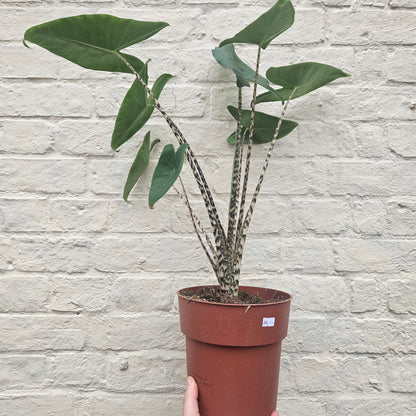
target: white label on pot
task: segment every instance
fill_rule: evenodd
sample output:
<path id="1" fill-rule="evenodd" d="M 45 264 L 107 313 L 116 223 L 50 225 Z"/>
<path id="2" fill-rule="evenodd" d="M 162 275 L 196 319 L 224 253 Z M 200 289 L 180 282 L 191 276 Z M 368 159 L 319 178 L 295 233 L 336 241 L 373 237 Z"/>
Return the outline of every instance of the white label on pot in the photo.
<path id="1" fill-rule="evenodd" d="M 262 327 L 274 327 L 275 325 L 275 317 L 269 317 L 271 318 L 265 317 L 263 319 Z"/>

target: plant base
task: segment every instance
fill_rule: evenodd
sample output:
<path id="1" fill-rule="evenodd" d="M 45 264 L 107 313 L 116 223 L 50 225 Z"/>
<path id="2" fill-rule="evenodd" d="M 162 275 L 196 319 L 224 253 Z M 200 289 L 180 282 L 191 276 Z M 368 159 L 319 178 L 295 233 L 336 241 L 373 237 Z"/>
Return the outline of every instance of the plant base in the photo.
<path id="1" fill-rule="evenodd" d="M 281 348 L 281 342 L 287 332 L 291 296 L 283 292 L 255 287 L 241 287 L 241 289 L 253 295 L 257 294 L 266 299 L 285 296 L 286 300 L 275 303 L 248 305 L 221 304 L 189 299 L 178 292 L 181 324 L 182 331 L 186 336 L 187 358 L 187 373 L 196 379 L 199 390 L 199 404 L 201 416 L 269 416 L 276 407 Z M 182 289 L 187 293 L 194 288 Z"/>

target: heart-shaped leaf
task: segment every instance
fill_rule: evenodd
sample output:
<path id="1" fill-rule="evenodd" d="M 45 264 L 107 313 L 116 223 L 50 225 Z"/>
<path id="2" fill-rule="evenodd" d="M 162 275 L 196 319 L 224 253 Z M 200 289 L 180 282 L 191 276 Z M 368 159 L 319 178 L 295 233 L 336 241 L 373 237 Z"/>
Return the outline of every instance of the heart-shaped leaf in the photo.
<path id="1" fill-rule="evenodd" d="M 175 153 L 175 151 L 173 144 L 169 144 L 164 147 L 153 175 L 148 200 L 150 208 L 153 208 L 156 202 L 165 195 L 178 178 L 182 169 L 185 153 L 189 145 L 187 144 L 182 144 Z"/>
<path id="2" fill-rule="evenodd" d="M 335 67 L 324 64 L 312 62 L 306 62 L 287 66 L 269 68 L 266 74 L 268 79 L 272 82 L 283 87 L 272 92 L 268 92 L 260 95 L 256 98 L 256 103 L 284 100 L 288 100 L 291 95 L 291 99 L 297 98 L 317 89 L 339 78 L 346 77 L 350 75 Z"/>
<path id="3" fill-rule="evenodd" d="M 236 76 L 237 80 L 237 86 L 240 87 L 246 86 L 250 86 L 250 82 L 255 82 L 255 74 L 256 72 L 252 69 L 237 56 L 235 49 L 233 44 L 228 44 L 221 47 L 217 47 L 211 52 L 219 64 L 223 67 L 232 70 Z M 272 90 L 269 83 L 267 79 L 259 75 L 258 78 L 258 84 L 269 90 Z"/>
<path id="4" fill-rule="evenodd" d="M 279 119 L 280 118 L 256 111 L 255 114 L 254 121 L 253 144 L 261 144 L 271 142 L 273 138 Z M 289 120 L 283 120 L 278 135 L 278 139 L 279 139 L 287 135 L 297 127 L 299 123 Z M 244 138 L 245 143 L 248 143 L 250 122 L 251 118 L 251 110 L 243 110 L 241 113 L 241 121 L 242 125 L 245 129 Z M 227 106 L 228 110 L 235 120 L 238 120 L 238 108 L 231 106 Z M 226 140 L 230 143 L 235 143 L 235 132 Z"/>
<path id="5" fill-rule="evenodd" d="M 142 128 L 152 115 L 154 108 L 154 103 L 152 99 L 148 97 L 145 87 L 136 79 L 126 95 L 121 105 L 116 121 L 112 137 L 111 145 L 114 150 L 116 150 Z M 152 88 L 152 94 L 158 99 L 164 87 L 172 76 L 169 74 L 162 74 L 155 82 Z M 147 81 L 147 63 L 140 75 L 146 83 Z M 145 70 L 146 75 L 143 74 Z"/>
<path id="6" fill-rule="evenodd" d="M 150 131 L 145 136 L 142 144 L 131 167 L 129 171 L 127 180 L 124 188 L 123 197 L 126 202 L 128 202 L 128 197 L 132 189 L 145 171 L 149 164 L 150 154 L 156 144 L 160 142 L 159 138 L 155 140 L 150 144 Z"/>
<path id="7" fill-rule="evenodd" d="M 293 25 L 295 12 L 292 3 L 288 0 L 279 0 L 273 7 L 233 37 L 222 42 L 219 46 L 223 46 L 230 43 L 247 43 L 259 45 L 261 48 L 265 49 L 272 40 Z"/>
<path id="8" fill-rule="evenodd" d="M 94 14 L 92 15 L 81 15 L 58 19 L 32 27 L 25 32 L 24 39 L 25 46 L 27 41 L 34 43 L 57 55 L 88 69 L 116 72 L 131 72 L 117 55 L 122 49 L 142 41 L 152 36 L 169 24 L 162 22 L 147 22 L 121 18 L 104 14 Z M 140 60 L 130 55 L 123 54 L 124 58 L 128 60 L 137 70 L 143 66 Z"/>

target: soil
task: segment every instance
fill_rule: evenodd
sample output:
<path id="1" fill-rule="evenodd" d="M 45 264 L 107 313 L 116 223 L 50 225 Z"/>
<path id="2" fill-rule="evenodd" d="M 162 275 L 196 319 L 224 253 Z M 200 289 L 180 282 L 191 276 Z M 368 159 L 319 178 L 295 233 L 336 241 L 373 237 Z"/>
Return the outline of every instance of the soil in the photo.
<path id="1" fill-rule="evenodd" d="M 194 291 L 182 291 L 181 294 L 191 299 L 201 300 L 211 302 L 227 304 L 254 304 L 277 303 L 287 299 L 287 297 L 281 296 L 275 296 L 271 298 L 264 299 L 258 295 L 251 295 L 244 291 L 239 292 L 238 297 L 229 296 L 225 294 L 220 291 L 219 287 L 204 287 Z"/>

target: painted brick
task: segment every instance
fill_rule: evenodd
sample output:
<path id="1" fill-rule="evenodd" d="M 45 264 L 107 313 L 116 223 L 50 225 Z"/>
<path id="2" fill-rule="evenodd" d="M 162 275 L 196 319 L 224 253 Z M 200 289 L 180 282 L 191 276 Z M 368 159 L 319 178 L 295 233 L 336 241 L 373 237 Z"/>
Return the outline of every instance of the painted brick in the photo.
<path id="1" fill-rule="evenodd" d="M 389 150 L 395 154 L 404 158 L 409 157 L 415 157 L 416 153 L 413 145 L 414 139 L 414 131 L 415 123 L 401 123 L 399 124 L 391 124 L 387 127 L 387 131 L 388 143 Z"/>
<path id="2" fill-rule="evenodd" d="M 2 97 L 0 104 L 0 112 L 3 116 L 40 117 L 48 117 L 52 116 L 90 117 L 92 108 L 92 92 L 87 87 L 83 86 L 59 84 L 53 85 L 27 83 L 23 84 L 10 84 L 6 86 L 0 86 L 0 94 Z"/>
<path id="3" fill-rule="evenodd" d="M 48 285 L 48 279 L 44 277 L 19 275 L 14 277 L 10 277 L 4 276 L 0 277 L 0 313 L 9 312 L 35 312 L 46 311 L 48 308 L 48 300 L 50 292 Z"/>
<path id="4" fill-rule="evenodd" d="M 337 271 L 354 271 L 377 272 L 391 272 L 412 271 L 416 260 L 414 251 L 410 240 L 349 239 L 344 239 L 335 244 L 335 266 Z"/>
<path id="5" fill-rule="evenodd" d="M 401 82 L 415 82 L 415 77 L 414 72 L 410 69 L 416 65 L 416 53 L 413 48 L 405 49 L 397 49 L 392 53 L 388 55 L 385 65 L 385 69 L 388 79 Z"/>
<path id="6" fill-rule="evenodd" d="M 416 313 L 416 308 L 414 300 L 416 296 L 416 291 L 414 285 L 412 284 L 413 280 L 413 275 L 408 278 L 404 278 L 397 280 L 392 279 L 387 282 L 388 300 L 388 306 L 390 310 L 394 313 L 400 314 L 411 313 Z"/>
<path id="7" fill-rule="evenodd" d="M 416 364 L 416 360 L 415 357 L 410 356 L 408 357 L 394 357 L 388 360 L 388 367 L 389 367 L 391 376 L 389 380 L 389 384 L 390 390 L 394 392 L 407 393 L 412 393 L 416 392 L 416 375 L 413 369 Z"/>
<path id="8" fill-rule="evenodd" d="M 86 333 L 74 325 L 74 318 L 62 316 L 43 316 L 29 315 L 23 316 L 18 314 L 16 315 L 0 315 L 2 329 L 6 331 L 7 335 L 0 342 L 0 350 L 4 352 L 17 351 L 65 350 L 79 350 L 83 349 L 86 339 Z"/>
<path id="9" fill-rule="evenodd" d="M 332 44 L 343 44 L 370 45 L 382 43 L 387 44 L 398 44 L 411 45 L 415 43 L 415 37 L 416 29 L 412 23 L 414 20 L 414 14 L 409 11 L 378 11 L 358 11 L 354 12 L 344 11 L 333 11 L 329 17 L 329 28 L 330 34 L 329 38 Z M 371 25 L 367 24 L 371 21 Z M 341 20 L 344 23 L 340 24 Z"/>
<path id="10" fill-rule="evenodd" d="M 380 299 L 381 295 L 378 285 L 377 280 L 373 278 L 356 278 L 351 283 L 351 311 L 355 313 L 359 313 L 375 311 L 378 307 L 380 303 Z"/>
<path id="11" fill-rule="evenodd" d="M 56 131 L 52 125 L 45 121 L 31 120 L 7 119 L 0 122 L 0 153 L 21 154 L 44 154 L 51 150 L 56 133 Z"/>
<path id="12" fill-rule="evenodd" d="M 78 159 L 18 159 L 8 159 L 2 158 L 0 161 L 0 170 L 3 179 L 0 185 L 0 191 L 5 191 L 10 193 L 19 192 L 61 193 L 81 193 L 85 190 L 86 182 L 86 172 L 85 161 Z"/>

